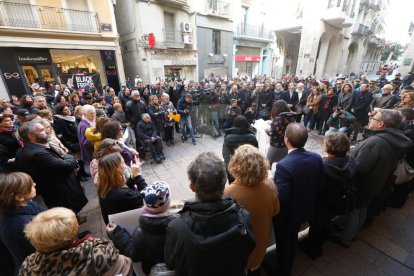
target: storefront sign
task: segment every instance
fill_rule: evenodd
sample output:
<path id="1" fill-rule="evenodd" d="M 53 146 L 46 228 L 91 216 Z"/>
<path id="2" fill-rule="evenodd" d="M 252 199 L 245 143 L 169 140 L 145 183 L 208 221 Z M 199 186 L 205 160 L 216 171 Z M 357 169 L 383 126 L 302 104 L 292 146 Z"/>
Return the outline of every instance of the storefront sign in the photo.
<path id="1" fill-rule="evenodd" d="M 84 92 L 87 86 L 91 87 L 91 82 L 96 88 L 100 88 L 101 86 L 100 78 L 99 73 L 89 74 L 91 73 L 79 73 L 75 74 L 60 74 L 60 78 L 63 84 L 65 84 L 69 87 L 72 88 L 80 90 L 78 91 Z"/>
<path id="2" fill-rule="evenodd" d="M 159 53 L 153 51 L 149 58 L 152 60 L 157 60 L 166 62 L 167 63 L 163 65 L 184 65 L 182 66 L 191 65 L 196 65 L 196 59 L 194 59 L 190 58 L 188 54 L 184 55 L 174 54 L 176 53 L 171 54 L 167 54 Z"/>
<path id="3" fill-rule="evenodd" d="M 101 23 L 100 26 L 101 26 L 101 30 L 104 31 L 112 32 L 112 25 L 108 23 Z"/>
<path id="4" fill-rule="evenodd" d="M 51 59 L 50 54 L 48 50 L 43 50 L 39 51 L 34 49 L 30 51 L 15 51 L 15 53 L 16 59 L 19 64 L 47 64 L 51 63 Z"/>
<path id="5" fill-rule="evenodd" d="M 235 57 L 235 61 L 242 62 L 260 62 L 260 56 L 246 56 L 236 55 Z"/>
<path id="6" fill-rule="evenodd" d="M 215 55 L 211 57 L 209 57 L 208 63 L 211 64 L 224 64 L 225 60 L 224 56 L 220 55 Z"/>

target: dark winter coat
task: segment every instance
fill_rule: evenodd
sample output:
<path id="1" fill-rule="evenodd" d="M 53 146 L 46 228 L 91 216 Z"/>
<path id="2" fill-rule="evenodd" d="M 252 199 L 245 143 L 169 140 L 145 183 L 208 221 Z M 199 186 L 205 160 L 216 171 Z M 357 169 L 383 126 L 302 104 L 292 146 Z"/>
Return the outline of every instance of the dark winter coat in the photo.
<path id="1" fill-rule="evenodd" d="M 351 155 L 355 158 L 358 163 L 358 169 L 356 181 L 357 197 L 357 208 L 367 207 L 370 203 L 381 190 L 384 186 L 388 178 L 394 170 L 398 160 L 400 159 L 405 151 L 411 147 L 412 143 L 403 133 L 396 129 L 386 128 L 386 129 L 375 131 L 369 131 L 369 137 L 354 147 L 351 151 Z"/>
<path id="2" fill-rule="evenodd" d="M 2 147 L 0 153 L 0 173 L 3 172 L 10 172 L 14 171 L 14 169 L 13 164 L 9 164 L 7 160 L 14 158 L 18 149 L 21 147 L 16 137 L 13 133 L 0 131 L 0 144 Z"/>
<path id="3" fill-rule="evenodd" d="M 228 197 L 219 202 L 203 203 L 205 202 L 187 202 L 179 213 L 180 217 L 169 223 L 167 230 L 164 257 L 165 255 L 165 262 L 168 268 L 174 270 L 176 274 L 182 276 L 193 275 L 202 276 L 207 275 L 224 276 L 233 275 L 231 276 L 245 275 L 244 269 L 247 263 L 248 257 L 255 247 L 255 243 L 251 225 L 250 215 L 231 198 Z"/>
<path id="4" fill-rule="evenodd" d="M 0 216 L 0 247 L 4 247 L 9 252 L 13 259 L 14 265 L 13 269 L 16 275 L 17 275 L 21 265 L 27 256 L 36 251 L 29 241 L 25 236 L 24 231 L 25 225 L 31 221 L 35 216 L 44 210 L 39 204 L 30 200 L 26 206 L 19 207 L 9 214 Z M 2 267 L 3 272 L 5 271 Z"/>
<path id="5" fill-rule="evenodd" d="M 60 206 L 68 208 L 77 213 L 86 205 L 87 201 L 78 178 L 73 171 L 79 167 L 78 161 L 70 160 L 66 160 L 57 152 L 53 148 L 27 142 L 25 142 L 25 146 L 17 151 L 15 164 L 17 170 L 29 174 L 37 185 L 37 191 L 43 198 L 48 208 Z"/>
<path id="6" fill-rule="evenodd" d="M 77 134 L 77 128 L 76 119 L 70 115 L 67 119 L 65 116 L 55 116 L 54 119 L 55 124 L 54 125 L 54 129 L 56 134 L 60 139 L 64 146 L 68 148 L 71 152 L 75 153 L 79 151 L 80 149 L 79 142 Z"/>
<path id="7" fill-rule="evenodd" d="M 244 129 L 238 128 L 233 127 L 225 130 L 224 142 L 222 149 L 222 153 L 226 167 L 229 163 L 230 159 L 234 152 L 240 145 L 249 144 L 257 148 L 258 148 L 258 142 L 256 138 L 255 134 L 252 130 L 248 129 Z"/>
<path id="8" fill-rule="evenodd" d="M 142 120 L 137 125 L 137 134 L 139 138 L 143 141 L 149 140 L 152 138 L 150 137 L 155 137 L 157 136 L 157 132 L 154 124 L 152 121 L 148 123 Z"/>
<path id="9" fill-rule="evenodd" d="M 127 119 L 131 124 L 132 126 L 136 126 L 139 121 L 141 121 L 141 117 L 143 113 L 148 113 L 147 108 L 143 101 L 137 101 L 129 100 L 125 106 L 125 114 Z"/>
<path id="10" fill-rule="evenodd" d="M 177 111 L 181 116 L 182 117 L 186 117 L 190 115 L 193 107 L 193 103 L 192 102 L 190 103 L 186 102 L 184 97 L 183 97 L 178 101 L 177 106 Z M 185 113 L 184 110 L 186 110 L 186 109 L 190 111 L 189 113 Z"/>
<path id="11" fill-rule="evenodd" d="M 353 93 L 346 93 L 341 92 L 338 97 L 338 105 L 341 109 L 341 110 L 350 112 L 352 108 L 353 102 Z"/>
<path id="12" fill-rule="evenodd" d="M 344 185 L 354 185 L 355 177 L 357 170 L 357 163 L 354 157 L 348 155 L 345 157 L 323 158 L 324 167 L 324 171 L 322 185 L 318 192 L 317 199 L 318 204 L 323 206 L 330 214 L 338 214 L 340 206 L 338 205 L 341 201 L 341 198 L 344 193 Z"/>
<path id="13" fill-rule="evenodd" d="M 361 121 L 368 117 L 369 107 L 372 101 L 372 95 L 370 92 L 366 91 L 366 93 L 358 92 L 354 93 L 353 100 L 353 104 L 352 108 L 354 112 L 353 113 L 353 114 L 356 118 L 357 121 Z"/>
<path id="14" fill-rule="evenodd" d="M 108 215 L 127 211 L 139 208 L 143 206 L 143 198 L 139 192 L 147 186 L 145 179 L 140 176 L 138 176 L 133 179 L 129 178 L 127 181 L 127 187 L 118 188 L 114 188 L 109 191 L 105 198 L 99 198 L 102 216 L 105 222 L 105 224 L 109 224 Z M 137 189 L 133 186 L 136 185 Z"/>
<path id="15" fill-rule="evenodd" d="M 142 262 L 143 270 L 148 276 L 150 273 L 151 267 L 158 263 L 164 263 L 164 248 L 167 224 L 177 217 L 174 215 L 159 217 L 149 217 L 142 214 L 139 219 L 139 224 L 134 231 L 132 237 L 124 228 L 117 226 L 111 235 L 109 235 L 115 246 L 119 250 L 121 254 L 131 258 L 133 262 Z"/>

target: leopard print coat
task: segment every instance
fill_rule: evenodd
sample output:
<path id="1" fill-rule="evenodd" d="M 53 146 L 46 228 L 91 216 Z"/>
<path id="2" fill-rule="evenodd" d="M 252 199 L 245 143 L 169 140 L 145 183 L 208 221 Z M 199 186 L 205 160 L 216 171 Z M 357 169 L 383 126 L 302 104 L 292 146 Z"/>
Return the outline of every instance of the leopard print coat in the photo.
<path id="1" fill-rule="evenodd" d="M 90 238 L 76 246 L 66 249 L 49 253 L 44 253 L 36 252 L 27 257 L 20 270 L 19 275 L 105 275 L 117 261 L 120 256 L 118 251 L 111 242 L 105 239 L 95 238 Z"/>

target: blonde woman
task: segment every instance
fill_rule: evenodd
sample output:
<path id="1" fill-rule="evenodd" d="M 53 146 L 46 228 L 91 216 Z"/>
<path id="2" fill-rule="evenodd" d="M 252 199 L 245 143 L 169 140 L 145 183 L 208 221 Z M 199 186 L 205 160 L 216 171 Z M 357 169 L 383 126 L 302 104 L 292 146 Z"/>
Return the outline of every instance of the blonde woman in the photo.
<path id="1" fill-rule="evenodd" d="M 60 207 L 56 207 L 41 213 L 34 218 L 31 222 L 26 225 L 25 230 L 26 236 L 36 250 L 36 252 L 28 256 L 23 263 L 18 275 L 132 275 L 132 263 L 131 259 L 120 254 L 116 249 L 111 242 L 105 239 L 95 238 L 90 234 L 79 240 L 77 236 L 79 227 L 75 214 L 69 209 Z"/>
<path id="2" fill-rule="evenodd" d="M 268 177 L 269 163 L 264 155 L 256 148 L 250 145 L 241 145 L 235 152 L 229 164 L 229 172 L 235 177 L 235 181 L 230 185 L 226 187 L 224 193 L 231 196 L 251 214 L 252 225 L 256 243 L 256 247 L 249 257 L 247 267 L 248 275 L 254 275 L 259 272 L 260 266 L 265 255 L 269 240 L 269 227 L 273 217 L 279 213 L 280 206 L 276 187 L 272 180 Z"/>

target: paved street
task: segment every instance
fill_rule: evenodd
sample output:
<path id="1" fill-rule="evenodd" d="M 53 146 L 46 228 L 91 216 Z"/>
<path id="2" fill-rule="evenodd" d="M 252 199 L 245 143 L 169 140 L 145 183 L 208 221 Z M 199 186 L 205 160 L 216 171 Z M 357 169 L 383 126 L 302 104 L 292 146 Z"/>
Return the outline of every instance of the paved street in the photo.
<path id="1" fill-rule="evenodd" d="M 330 242 L 326 244 L 323 256 L 315 261 L 310 261 L 299 249 L 294 266 L 293 275 L 414 275 L 414 219 L 414 199 L 410 198 L 406 205 L 401 209 L 388 209 L 375 219 L 373 226 L 360 232 L 356 240 L 348 250 Z M 165 147 L 166 160 L 161 164 L 150 164 L 148 160 L 143 167 L 143 175 L 148 183 L 158 180 L 164 180 L 170 184 L 173 200 L 191 198 L 192 194 L 188 187 L 186 169 L 189 163 L 202 151 L 213 151 L 221 156 L 223 136 L 216 140 L 205 134 L 203 138 L 197 139 L 196 147 L 190 143 L 181 144 L 176 137 L 177 143 L 174 147 Z M 81 231 L 89 228 L 98 237 L 106 236 L 100 210 L 96 190 L 91 181 L 84 183 L 89 201 L 83 212 L 88 216 L 88 221 L 81 226 Z M 322 137 L 311 133 L 306 148 L 322 154 Z"/>

